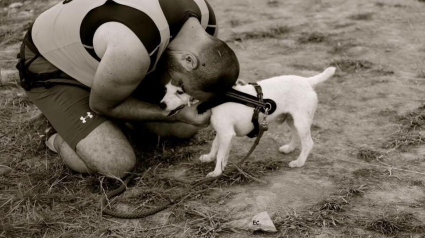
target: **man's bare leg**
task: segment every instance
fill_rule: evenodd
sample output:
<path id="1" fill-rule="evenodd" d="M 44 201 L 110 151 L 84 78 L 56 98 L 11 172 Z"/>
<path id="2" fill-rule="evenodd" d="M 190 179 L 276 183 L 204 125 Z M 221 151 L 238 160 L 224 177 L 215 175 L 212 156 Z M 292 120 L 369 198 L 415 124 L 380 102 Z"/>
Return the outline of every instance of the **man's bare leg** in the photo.
<path id="1" fill-rule="evenodd" d="M 123 133 L 116 125 L 109 121 L 105 121 L 88 135 L 88 136 L 79 142 L 76 147 L 76 152 L 57 134 L 53 145 L 60 155 L 66 165 L 67 165 L 73 170 L 80 173 L 98 173 L 112 177 L 125 177 L 126 173 L 130 172 L 134 167 L 136 160 L 134 151 L 130 144 Z M 153 122 L 149 123 L 143 123 L 143 128 L 162 137 L 190 138 L 201 128 L 185 123 L 174 123 Z"/>
<path id="2" fill-rule="evenodd" d="M 85 138 L 78 143 L 76 147 L 76 152 L 70 148 L 68 144 L 64 142 L 62 138 L 59 135 L 55 137 L 54 146 L 64 161 L 69 167 L 77 172 L 84 173 L 99 173 L 111 177 L 125 177 L 126 173 L 130 172 L 134 167 L 136 160 L 134 151 L 127 139 L 118 127 L 109 121 L 105 121 L 94 130 Z"/>
<path id="3" fill-rule="evenodd" d="M 136 125 L 136 129 L 146 130 L 159 136 L 162 137 L 168 138 L 169 137 L 174 137 L 182 139 L 187 139 L 193 137 L 201 128 L 190 124 L 178 122 L 169 123 L 167 122 L 146 122 L 148 123 L 143 123 Z"/>

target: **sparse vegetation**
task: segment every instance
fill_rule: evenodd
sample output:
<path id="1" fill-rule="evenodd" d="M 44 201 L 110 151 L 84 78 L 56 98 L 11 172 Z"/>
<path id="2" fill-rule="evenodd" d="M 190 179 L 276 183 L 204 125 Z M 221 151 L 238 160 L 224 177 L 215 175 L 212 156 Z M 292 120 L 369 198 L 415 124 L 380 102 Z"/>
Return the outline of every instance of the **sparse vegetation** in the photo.
<path id="1" fill-rule="evenodd" d="M 413 214 L 409 213 L 392 213 L 390 214 L 385 214 L 380 218 L 368 223 L 367 226 L 368 229 L 372 230 L 385 235 L 396 235 L 401 232 L 410 232 L 418 234 L 423 234 L 425 231 L 425 227 L 422 222 L 417 219 Z"/>
<path id="2" fill-rule="evenodd" d="M 330 64 L 330 65 L 335 66 L 341 70 L 342 72 L 351 73 L 356 73 L 362 71 L 367 70 L 372 68 L 374 64 L 372 62 L 365 60 L 342 59 L 341 59 L 337 60 L 333 60 Z"/>
<path id="3" fill-rule="evenodd" d="M 271 125 L 254 154 L 241 168 L 207 186 L 201 186 L 181 202 L 151 217 L 130 221 L 100 215 L 99 200 L 105 193 L 122 185 L 119 181 L 98 175 L 81 175 L 73 172 L 63 164 L 60 157 L 45 149 L 45 141 L 51 131 L 47 119 L 30 120 L 37 110 L 17 83 L 18 76 L 15 67 L 19 43 L 34 17 L 53 3 L 48 0 L 22 1 L 24 6 L 10 12 L 7 7 L 18 0 L 1 0 L 0 5 L 0 166 L 0 237 L 195 237 L 231 237 L 235 236 L 288 237 L 413 237 L 425 234 L 424 215 L 425 200 L 421 191 L 425 188 L 423 156 L 425 117 L 425 105 L 406 112 L 414 104 L 422 101 L 424 90 L 421 86 L 425 77 L 423 59 L 418 59 L 418 54 L 425 51 L 421 42 L 413 39 L 423 39 L 418 22 L 423 22 L 425 16 L 411 13 L 421 5 L 414 1 L 391 3 L 383 0 L 373 3 L 363 0 L 340 3 L 336 1 L 317 1 L 313 5 L 307 0 L 280 1 L 270 0 L 254 5 L 252 1 L 209 1 L 216 12 L 220 30 L 219 37 L 227 37 L 229 45 L 235 50 L 241 64 L 241 78 L 251 82 L 270 76 L 285 74 L 312 75 L 311 71 L 321 71 L 328 63 L 337 67 L 339 78 L 331 79 L 316 89 L 320 102 L 311 132 L 316 146 L 303 168 L 289 168 L 287 163 L 298 156 L 299 150 L 283 155 L 276 149 L 289 140 L 289 134 L 278 125 Z M 201 179 L 214 168 L 214 163 L 206 164 L 198 162 L 198 157 L 210 149 L 214 133 L 212 129 L 204 129 L 192 140 L 166 140 L 125 131 L 135 150 L 138 160 L 133 181 L 129 184 L 127 192 L 108 201 L 115 210 L 138 211 L 155 207 L 185 190 L 191 182 Z M 277 229 L 278 234 L 254 233 L 234 230 L 223 225 L 229 221 L 251 217 L 259 210 L 268 211 Z M 253 140 L 239 138 L 232 149 L 227 169 L 231 169 L 249 148 Z M 382 29 L 383 17 L 395 15 L 403 20 L 389 18 Z"/>
<path id="4" fill-rule="evenodd" d="M 290 32 L 291 28 L 287 26 L 275 26 L 277 27 L 272 27 L 268 29 L 264 30 L 260 30 L 247 32 L 235 33 L 233 35 L 229 41 L 242 41 L 252 39 L 276 38 L 278 38 L 282 35 L 286 34 Z"/>
<path id="5" fill-rule="evenodd" d="M 337 54 L 346 53 L 346 51 L 353 47 L 354 47 L 358 44 L 356 44 L 350 41 L 348 42 L 337 42 L 333 43 L 332 49 L 329 52 L 332 54 Z"/>
<path id="6" fill-rule="evenodd" d="M 324 34 L 320 32 L 312 32 L 310 33 L 305 33 L 300 37 L 298 38 L 298 42 L 302 44 L 313 43 L 321 43 L 326 41 L 327 40 L 327 36 Z"/>
<path id="7" fill-rule="evenodd" d="M 404 150 L 411 146 L 415 146 L 420 145 L 425 143 L 424 129 L 425 125 L 425 105 L 422 105 L 415 110 L 402 116 L 398 116 L 397 120 L 399 124 L 399 127 L 397 131 L 391 135 L 390 139 L 384 144 L 384 148 L 394 148 Z"/>
<path id="8" fill-rule="evenodd" d="M 372 20 L 373 16 L 373 13 L 358 13 L 360 14 L 356 14 L 349 17 L 352 20 L 356 20 L 367 21 Z"/>
<path id="9" fill-rule="evenodd" d="M 375 150 L 367 148 L 362 148 L 357 152 L 357 156 L 356 157 L 361 160 L 363 160 L 367 162 L 370 162 L 377 159 L 381 158 L 383 155 L 383 154 Z"/>

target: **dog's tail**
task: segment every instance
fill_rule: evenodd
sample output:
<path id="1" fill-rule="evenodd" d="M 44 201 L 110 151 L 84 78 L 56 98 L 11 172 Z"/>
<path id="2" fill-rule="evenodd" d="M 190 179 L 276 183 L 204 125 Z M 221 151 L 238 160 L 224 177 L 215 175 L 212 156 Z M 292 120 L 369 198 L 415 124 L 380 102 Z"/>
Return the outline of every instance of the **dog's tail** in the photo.
<path id="1" fill-rule="evenodd" d="M 335 72 L 336 68 L 334 67 L 328 67 L 325 71 L 319 74 L 312 77 L 308 78 L 307 79 L 311 86 L 313 86 L 313 87 L 318 84 L 325 81 L 333 76 Z"/>

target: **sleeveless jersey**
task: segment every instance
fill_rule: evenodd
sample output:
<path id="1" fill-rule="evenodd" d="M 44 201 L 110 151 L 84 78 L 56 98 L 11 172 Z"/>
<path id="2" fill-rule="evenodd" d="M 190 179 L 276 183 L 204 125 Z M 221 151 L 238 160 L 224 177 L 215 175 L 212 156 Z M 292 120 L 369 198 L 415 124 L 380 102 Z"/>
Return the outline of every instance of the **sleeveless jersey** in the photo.
<path id="1" fill-rule="evenodd" d="M 94 51 L 93 38 L 98 27 L 107 22 L 118 22 L 125 25 L 134 32 L 144 45 L 148 52 L 151 59 L 151 63 L 148 73 L 153 71 L 157 62 L 169 43 L 178 32 L 189 17 L 196 17 L 200 22 L 203 28 L 210 34 L 216 36 L 218 31 L 214 13 L 210 5 L 204 0 L 64 0 L 41 14 L 35 21 L 31 30 L 31 37 L 37 49 L 44 58 L 64 72 L 90 88 L 100 60 Z"/>

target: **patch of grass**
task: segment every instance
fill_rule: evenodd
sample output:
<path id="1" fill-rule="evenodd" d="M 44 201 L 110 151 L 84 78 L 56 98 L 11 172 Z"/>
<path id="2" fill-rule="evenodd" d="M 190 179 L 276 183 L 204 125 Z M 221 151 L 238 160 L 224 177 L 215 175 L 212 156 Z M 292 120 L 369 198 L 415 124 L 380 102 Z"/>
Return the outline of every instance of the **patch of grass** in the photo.
<path id="1" fill-rule="evenodd" d="M 273 222 L 279 228 L 280 232 L 279 237 L 307 237 L 310 235 L 312 227 L 316 226 L 314 225 L 314 219 L 310 216 L 306 214 L 300 214 L 293 211 L 293 212 L 284 216 L 276 216 Z"/>
<path id="2" fill-rule="evenodd" d="M 221 212 L 214 209 L 209 208 L 200 206 L 196 207 L 191 206 L 186 208 L 185 214 L 191 218 L 187 224 L 190 228 L 188 234 L 194 237 L 203 237 L 207 238 L 214 237 L 218 237 L 220 233 L 226 231 L 222 225 L 230 220 L 230 215 L 231 211 L 229 212 Z"/>
<path id="3" fill-rule="evenodd" d="M 279 5 L 279 1 L 277 0 L 268 0 L 267 5 L 270 7 L 278 7 Z"/>
<path id="4" fill-rule="evenodd" d="M 380 75 L 384 75 L 386 76 L 390 75 L 394 75 L 394 71 L 389 69 L 387 69 L 381 66 L 378 66 L 377 69 L 372 70 L 372 72 L 374 72 Z"/>
<path id="5" fill-rule="evenodd" d="M 264 30 L 259 30 L 255 31 L 238 33 L 234 33 L 232 37 L 228 40 L 231 41 L 242 41 L 252 39 L 257 39 L 274 38 L 278 38 L 282 35 L 289 33 L 292 29 L 288 26 L 275 26 L 277 27 L 272 27 L 268 29 Z"/>
<path id="6" fill-rule="evenodd" d="M 398 120 L 401 125 L 405 126 L 405 129 L 412 131 L 416 131 L 420 130 L 425 129 L 425 104 L 422 105 L 415 110 L 406 114 L 407 115 L 398 116 L 397 120 Z"/>
<path id="7" fill-rule="evenodd" d="M 424 187 L 425 187 L 425 182 L 421 180 L 413 180 L 409 181 L 409 184 L 413 186 Z"/>
<path id="8" fill-rule="evenodd" d="M 375 150 L 368 148 L 360 148 L 358 152 L 357 153 L 356 158 L 367 162 L 370 162 L 377 159 L 381 158 L 383 155 L 383 154 Z"/>
<path id="9" fill-rule="evenodd" d="M 421 78 L 425 79 L 425 70 L 422 68 L 418 70 L 421 72 L 419 72 L 418 77 Z"/>
<path id="10" fill-rule="evenodd" d="M 11 4 L 17 2 L 22 2 L 18 0 L 2 0 L 0 3 L 0 7 L 2 8 L 7 7 Z"/>
<path id="11" fill-rule="evenodd" d="M 350 19 L 353 20 L 358 20 L 365 21 L 372 20 L 373 17 L 373 13 L 360 13 L 358 14 L 352 15 L 348 18 Z"/>
<path id="12" fill-rule="evenodd" d="M 354 176 L 357 177 L 371 178 L 375 178 L 379 177 L 382 173 L 379 171 L 373 168 L 363 168 L 361 169 L 355 170 L 353 173 Z"/>
<path id="13" fill-rule="evenodd" d="M 389 140 L 382 146 L 385 148 L 394 148 L 404 150 L 412 146 L 420 145 L 425 143 L 425 104 L 413 111 L 401 116 L 397 116 L 397 120 L 399 124 L 399 128 L 396 132 L 391 135 Z"/>
<path id="14" fill-rule="evenodd" d="M 348 73 L 358 73 L 356 72 L 367 70 L 372 68 L 374 64 L 372 62 L 365 60 L 342 59 L 341 59 L 337 60 L 333 60 L 330 64 L 331 66 L 335 66 L 339 68 L 342 71 Z"/>
<path id="15" fill-rule="evenodd" d="M 333 54 L 337 54 L 344 53 L 351 48 L 356 46 L 358 45 L 352 42 L 335 42 L 332 47 L 330 51 L 329 49 L 329 53 Z"/>
<path id="16" fill-rule="evenodd" d="M 367 223 L 367 229 L 373 231 L 380 233 L 384 235 L 396 235 L 402 232 L 411 232 L 421 234 L 425 231 L 425 227 L 413 214 L 409 213 L 393 213 L 391 214 L 384 214 L 382 217 L 375 220 Z"/>
<path id="17" fill-rule="evenodd" d="M 324 34 L 320 32 L 312 32 L 310 33 L 304 33 L 300 38 L 299 36 L 298 41 L 300 44 L 317 43 L 322 43 L 326 41 L 327 41 L 327 36 Z"/>
<path id="18" fill-rule="evenodd" d="M 347 188 L 342 190 L 338 193 L 332 196 L 317 203 L 315 206 L 319 211 L 334 211 L 339 212 L 343 211 L 344 206 L 349 204 L 350 200 L 355 197 L 361 197 L 365 193 L 366 187 L 365 185 L 360 185 L 362 186 Z"/>
<path id="19" fill-rule="evenodd" d="M 230 23 L 231 27 L 236 27 L 241 25 L 241 21 L 237 19 L 234 19 L 230 20 Z"/>
<path id="20" fill-rule="evenodd" d="M 365 185 L 358 186 L 343 189 L 327 198 L 320 201 L 305 211 L 298 213 L 294 211 L 292 213 L 284 215 L 277 215 L 273 223 L 278 227 L 281 232 L 280 237 L 308 237 L 311 235 L 313 228 L 336 227 L 340 227 L 346 225 L 351 218 L 346 213 L 345 208 L 349 209 L 350 203 L 352 203 L 355 198 L 362 197 L 367 189 Z"/>
<path id="21" fill-rule="evenodd" d="M 408 147 L 417 146 L 425 143 L 425 137 L 421 134 L 417 132 L 398 131 L 394 134 L 393 134 L 391 139 L 389 139 L 387 143 L 382 147 L 387 148 L 392 148 L 399 149 L 403 151 L 406 151 Z"/>

